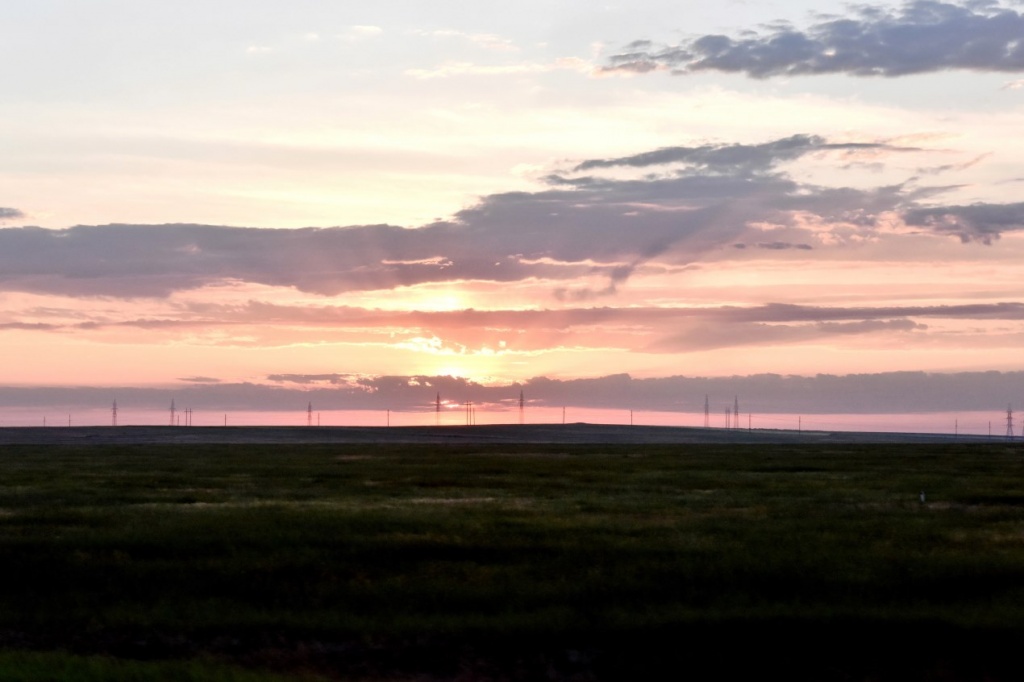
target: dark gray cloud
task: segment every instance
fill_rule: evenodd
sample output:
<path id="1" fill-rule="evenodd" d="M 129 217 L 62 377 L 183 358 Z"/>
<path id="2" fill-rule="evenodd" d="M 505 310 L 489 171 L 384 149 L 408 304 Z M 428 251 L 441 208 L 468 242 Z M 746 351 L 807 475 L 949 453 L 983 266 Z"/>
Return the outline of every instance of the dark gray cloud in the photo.
<path id="1" fill-rule="evenodd" d="M 838 73 L 859 76 L 894 77 L 953 69 L 1002 72 L 1024 72 L 1024 14 L 993 2 L 944 3 L 931 0 L 915 0 L 894 11 L 874 6 L 855 6 L 849 17 L 824 16 L 803 31 L 785 23 L 773 25 L 760 32 L 750 31 L 736 37 L 721 35 L 703 35 L 672 46 L 658 47 L 647 41 L 633 42 L 622 53 L 611 56 L 605 70 L 644 73 L 665 68 L 679 75 L 709 70 L 745 74 L 753 78 Z"/>
<path id="2" fill-rule="evenodd" d="M 622 179 L 571 171 L 549 176 L 545 190 L 491 194 L 452 217 L 413 229 L 387 225 L 284 229 L 238 228 L 192 224 L 78 226 L 59 231 L 32 227 L 0 228 L 0 289 L 79 296 L 160 297 L 178 291 L 235 281 L 283 287 L 324 295 L 429 283 L 475 280 L 507 283 L 529 279 L 552 281 L 552 294 L 564 300 L 583 301 L 613 295 L 637 268 L 656 258 L 674 264 L 697 262 L 710 252 L 735 244 L 751 223 L 797 226 L 797 215 L 871 234 L 883 214 L 904 213 L 912 224 L 937 234 L 990 243 L 1004 230 L 1017 228 L 1018 204 L 923 209 L 921 202 L 950 188 L 897 185 L 874 188 L 824 187 L 798 182 L 776 167 L 781 162 L 820 152 L 903 151 L 884 142 L 834 143 L 812 135 L 796 135 L 756 145 L 708 145 L 670 148 L 626 157 L 586 160 L 576 166 L 586 172 L 621 166 L 640 169 L 649 164 L 675 164 L 661 175 Z M 760 248 L 780 253 L 811 246 L 789 234 L 787 238 L 756 243 Z M 580 288 L 568 283 L 583 278 L 604 278 L 605 284 Z M 168 323 L 152 319 L 154 327 Z"/>
<path id="3" fill-rule="evenodd" d="M 25 217 L 24 213 L 18 209 L 7 207 L 0 207 L 0 221 L 11 219 L 20 219 Z"/>
<path id="4" fill-rule="evenodd" d="M 315 410 L 373 410 L 432 411 L 436 396 L 455 404 L 471 401 L 485 409 L 507 408 L 512 416 L 522 390 L 528 407 L 582 407 L 702 413 L 706 395 L 713 405 L 730 405 L 737 396 L 742 413 L 770 414 L 887 413 L 976 411 L 992 411 L 994 420 L 1005 414 L 1005 405 L 1024 401 L 1024 372 L 990 372 L 952 373 L 898 372 L 844 375 L 788 376 L 773 374 L 725 377 L 678 376 L 638 379 L 625 374 L 566 380 L 538 377 L 519 383 L 484 385 L 462 378 L 446 376 L 389 376 L 367 377 L 339 374 L 336 381 L 323 382 L 320 375 L 278 375 L 292 378 L 272 384 L 240 383 L 195 384 L 174 388 L 94 387 L 0 387 L 0 421 L 5 421 L 3 409 L 39 410 L 108 409 L 115 398 L 123 416 L 129 420 L 132 410 L 166 410 L 173 399 L 179 408 L 192 408 L 201 424 L 204 413 L 213 414 L 219 424 L 223 414 L 236 410 L 276 412 L 295 411 L 297 423 L 304 423 L 305 411 L 310 402 Z"/>
<path id="5" fill-rule="evenodd" d="M 799 134 L 761 144 L 746 144 L 704 145 L 693 147 L 668 147 L 624 157 L 586 160 L 574 167 L 575 172 L 620 166 L 638 168 L 663 164 L 682 164 L 706 172 L 726 172 L 730 173 L 764 171 L 782 162 L 793 160 L 812 153 L 828 151 L 917 151 L 914 149 L 894 146 L 884 143 L 831 143 L 821 136 Z"/>
<path id="6" fill-rule="evenodd" d="M 998 239 L 1002 232 L 1024 230 L 1024 202 L 1011 204 L 978 204 L 963 206 L 954 206 L 919 208 L 909 210 L 903 215 L 907 225 L 924 227 L 933 232 L 958 236 L 962 242 L 978 242 L 989 244 Z"/>

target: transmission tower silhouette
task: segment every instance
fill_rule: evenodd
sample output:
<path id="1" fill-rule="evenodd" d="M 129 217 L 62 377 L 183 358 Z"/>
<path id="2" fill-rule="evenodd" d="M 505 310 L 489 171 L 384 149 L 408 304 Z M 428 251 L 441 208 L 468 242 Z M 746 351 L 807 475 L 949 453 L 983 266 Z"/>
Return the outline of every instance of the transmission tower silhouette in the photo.
<path id="1" fill-rule="evenodd" d="M 707 393 L 705 397 L 704 412 L 704 428 L 710 428 L 710 416 L 709 399 Z"/>
<path id="2" fill-rule="evenodd" d="M 519 424 L 522 425 L 525 423 L 524 398 L 524 396 L 522 389 L 520 392 L 518 407 L 519 407 Z"/>
<path id="3" fill-rule="evenodd" d="M 1014 429 L 1013 416 L 1012 405 L 1008 405 L 1006 417 L 1006 436 L 1009 440 L 1014 438 Z"/>
<path id="4" fill-rule="evenodd" d="M 174 426 L 175 424 L 176 412 L 174 399 L 172 397 L 172 401 L 170 407 L 170 426 Z"/>
<path id="5" fill-rule="evenodd" d="M 307 412 L 307 426 L 312 426 L 312 407 L 311 402 L 308 403 Z"/>
<path id="6" fill-rule="evenodd" d="M 738 396 L 734 396 L 733 423 L 733 428 L 739 428 L 739 414 Z"/>
<path id="7" fill-rule="evenodd" d="M 116 401 L 114 399 L 112 409 L 112 426 L 115 427 L 117 426 L 117 414 L 118 410 Z"/>

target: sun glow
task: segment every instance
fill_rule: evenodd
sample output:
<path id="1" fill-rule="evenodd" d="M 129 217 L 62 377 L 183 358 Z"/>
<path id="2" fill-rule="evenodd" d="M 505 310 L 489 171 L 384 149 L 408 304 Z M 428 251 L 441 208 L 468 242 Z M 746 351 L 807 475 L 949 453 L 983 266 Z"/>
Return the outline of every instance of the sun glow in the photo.
<path id="1" fill-rule="evenodd" d="M 456 378 L 469 378 L 467 370 L 461 365 L 448 364 L 438 367 L 436 374 L 438 376 L 448 376 Z"/>

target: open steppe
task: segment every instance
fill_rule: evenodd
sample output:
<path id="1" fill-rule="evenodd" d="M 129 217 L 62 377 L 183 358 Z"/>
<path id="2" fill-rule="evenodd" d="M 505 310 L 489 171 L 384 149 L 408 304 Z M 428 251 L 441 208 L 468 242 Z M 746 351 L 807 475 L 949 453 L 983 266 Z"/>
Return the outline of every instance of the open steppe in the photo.
<path id="1" fill-rule="evenodd" d="M 258 427 L 184 427 L 150 426 L 94 427 L 36 427 L 0 428 L 0 444 L 71 445 L 212 444 L 302 443 L 371 444 L 403 443 L 412 444 L 593 444 L 777 444 L 1003 442 L 1003 438 L 946 434 L 766 429 L 734 429 L 571 423 L 567 424 L 483 425 L 476 426 L 338 427 L 262 426 Z"/>
<path id="2" fill-rule="evenodd" d="M 0 679 L 366 680 L 657 680 L 669 669 L 697 679 L 782 676 L 786 679 L 1019 680 L 1024 639 L 1024 452 L 1016 442 L 977 443 L 921 436 L 860 441 L 831 434 L 760 433 L 562 425 L 457 429 L 192 429 L 186 428 L 0 429 Z"/>

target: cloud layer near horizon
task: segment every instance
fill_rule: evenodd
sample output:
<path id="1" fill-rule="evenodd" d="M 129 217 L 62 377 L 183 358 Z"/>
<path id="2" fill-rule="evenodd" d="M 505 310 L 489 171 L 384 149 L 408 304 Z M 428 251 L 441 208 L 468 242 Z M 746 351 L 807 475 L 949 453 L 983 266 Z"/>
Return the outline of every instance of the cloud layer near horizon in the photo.
<path id="1" fill-rule="evenodd" d="M 737 37 L 713 34 L 699 36 L 672 46 L 658 46 L 646 40 L 635 41 L 623 52 L 610 56 L 605 71 L 639 73 L 664 70 L 680 75 L 709 71 L 740 73 L 756 78 L 844 73 L 853 76 L 897 77 L 953 69 L 1018 73 L 1024 70 L 1024 14 L 989 1 L 958 4 L 929 0 L 913 0 L 894 12 L 877 6 L 854 6 L 851 17 L 825 15 L 803 31 L 783 22 L 759 31 L 748 31 Z"/>
<path id="2" fill-rule="evenodd" d="M 541 377 L 503 385 L 484 385 L 468 379 L 448 376 L 390 376 L 368 377 L 344 374 L 270 375 L 267 383 L 219 383 L 207 377 L 176 388 L 102 387 L 0 387 L 0 408 L 60 408 L 70 405 L 107 409 L 115 398 L 120 410 L 165 410 L 173 399 L 181 410 L 187 407 L 201 412 L 260 411 L 303 413 L 311 402 L 315 410 L 363 410 L 431 412 L 439 395 L 445 406 L 455 408 L 470 401 L 483 410 L 516 410 L 521 390 L 528 408 L 576 407 L 701 413 L 706 395 L 717 421 L 720 408 L 739 402 L 742 414 L 870 414 L 920 412 L 988 411 L 997 414 L 1021 394 L 1024 372 L 972 372 L 937 374 L 919 371 L 848 375 L 789 376 L 770 374 L 720 378 L 676 376 L 644 379 L 622 374 L 566 380 Z"/>

